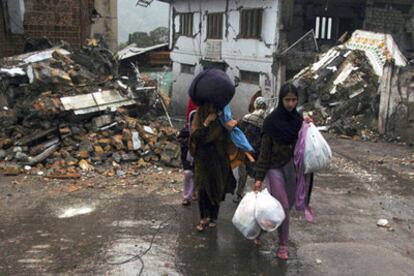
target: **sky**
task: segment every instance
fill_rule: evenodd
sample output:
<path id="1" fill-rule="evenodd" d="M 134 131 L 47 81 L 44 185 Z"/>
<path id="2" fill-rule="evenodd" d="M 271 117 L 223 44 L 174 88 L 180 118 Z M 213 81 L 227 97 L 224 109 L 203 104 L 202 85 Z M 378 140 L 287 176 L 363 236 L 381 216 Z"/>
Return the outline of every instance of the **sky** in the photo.
<path id="1" fill-rule="evenodd" d="M 168 27 L 169 5 L 165 3 L 157 1 L 153 1 L 150 6 L 146 7 L 136 6 L 137 0 L 118 0 L 118 43 L 126 42 L 128 39 L 128 34 L 138 31 L 149 32 L 156 28 L 161 26 Z"/>

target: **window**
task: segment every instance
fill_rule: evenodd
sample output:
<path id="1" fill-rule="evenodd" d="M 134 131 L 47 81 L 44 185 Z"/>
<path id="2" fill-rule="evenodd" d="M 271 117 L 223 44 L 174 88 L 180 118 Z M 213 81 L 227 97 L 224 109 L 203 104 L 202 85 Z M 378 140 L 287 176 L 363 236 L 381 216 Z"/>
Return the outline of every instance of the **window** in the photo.
<path id="1" fill-rule="evenodd" d="M 181 14 L 180 15 L 180 29 L 179 33 L 184 36 L 192 36 L 193 34 L 193 14 L 191 13 L 183 13 Z"/>
<path id="2" fill-rule="evenodd" d="M 240 70 L 240 81 L 242 82 L 254 84 L 259 85 L 260 77 L 260 73 L 257 72 L 247 71 Z"/>
<path id="3" fill-rule="evenodd" d="M 317 16 L 315 20 L 315 38 L 318 39 L 330 40 L 333 39 L 333 21 L 332 17 L 325 17 Z"/>
<path id="4" fill-rule="evenodd" d="M 240 37 L 243 38 L 254 38 L 258 39 L 261 38 L 262 24 L 262 18 L 263 10 L 261 9 L 252 9 L 248 10 L 242 10 L 240 16 Z"/>
<path id="5" fill-rule="evenodd" d="M 209 13 L 207 17 L 207 38 L 210 39 L 222 39 L 223 31 L 223 14 L 221 13 Z"/>
<path id="6" fill-rule="evenodd" d="M 195 65 L 187 64 L 181 64 L 181 73 L 189 74 L 193 75 L 195 71 Z"/>
<path id="7" fill-rule="evenodd" d="M 228 66 L 225 62 L 216 62 L 208 60 L 202 59 L 201 62 L 202 67 L 203 65 L 203 70 L 209 69 L 211 68 L 215 68 L 224 71 L 225 73 Z"/>

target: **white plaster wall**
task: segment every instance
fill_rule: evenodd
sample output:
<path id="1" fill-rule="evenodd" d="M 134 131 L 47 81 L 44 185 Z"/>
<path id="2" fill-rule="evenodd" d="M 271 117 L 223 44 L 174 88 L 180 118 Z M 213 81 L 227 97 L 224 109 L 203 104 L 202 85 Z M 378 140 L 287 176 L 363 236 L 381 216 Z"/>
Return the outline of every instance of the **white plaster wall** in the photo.
<path id="1" fill-rule="evenodd" d="M 232 102 L 233 112 L 237 118 L 246 113 L 252 95 L 261 88 L 265 95 L 270 97 L 273 93 L 274 79 L 272 72 L 273 54 L 276 48 L 277 20 L 277 12 L 278 0 L 251 1 L 247 0 L 229 0 L 228 10 L 223 19 L 222 60 L 229 65 L 227 72 L 232 79 L 239 76 L 239 69 L 261 73 L 260 86 L 240 82 L 236 95 Z M 197 64 L 195 75 L 202 70 L 199 62 L 206 52 L 206 31 L 207 19 L 206 12 L 226 12 L 226 1 L 216 0 L 200 0 L 196 1 L 184 0 L 178 0 L 172 5 L 178 13 L 193 12 L 193 37 L 179 37 L 171 54 L 173 62 L 173 87 L 172 110 L 174 114 L 184 114 L 188 98 L 188 88 L 194 76 L 180 73 L 180 67 L 178 63 Z M 250 39 L 238 39 L 240 14 L 240 7 L 247 8 L 263 8 L 262 40 Z M 226 38 L 226 26 L 228 22 L 228 34 Z"/>

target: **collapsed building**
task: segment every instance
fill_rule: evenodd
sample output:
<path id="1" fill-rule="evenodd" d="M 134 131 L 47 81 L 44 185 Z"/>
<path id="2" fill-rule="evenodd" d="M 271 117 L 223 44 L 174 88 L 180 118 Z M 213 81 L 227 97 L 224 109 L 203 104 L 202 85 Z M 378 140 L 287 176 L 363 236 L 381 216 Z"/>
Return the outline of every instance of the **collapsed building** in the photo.
<path id="1" fill-rule="evenodd" d="M 0 61 L 0 123 L 2 130 L 0 137 L 0 157 L 5 174 L 15 174 L 24 168 L 32 173 L 44 173 L 51 177 L 63 178 L 80 177 L 81 173 L 94 170 L 95 165 L 105 169 L 102 173 L 109 176 L 121 173 L 122 163 L 128 162 L 137 170 L 150 164 L 179 166 L 179 147 L 176 141 L 176 131 L 169 120 L 168 111 L 169 97 L 159 90 L 156 81 L 140 75 L 137 68 L 135 76 L 123 77 L 118 75 L 118 62 L 109 50 L 98 47 L 84 47 L 78 50 L 64 44 L 49 49 L 6 58 Z"/>
<path id="2" fill-rule="evenodd" d="M 299 106 L 304 110 L 312 112 L 317 124 L 331 130 L 336 133 L 353 137 L 357 136 L 363 139 L 368 139 L 375 134 L 385 134 L 389 136 L 399 137 L 406 141 L 411 141 L 414 134 L 414 67 L 408 63 L 391 35 L 357 30 L 347 42 L 332 48 L 322 55 L 319 61 L 303 69 L 290 80 L 301 90 Z"/>
<path id="3" fill-rule="evenodd" d="M 175 142 L 176 131 L 172 126 L 167 110 L 169 103 L 168 90 L 159 84 L 162 78 L 141 74 L 138 67 L 129 68 L 128 76 L 119 73 L 122 60 L 112 54 L 117 51 L 117 0 L 90 0 L 26 1 L 0 0 L 0 57 L 4 57 L 0 62 L 0 125 L 2 129 L 0 136 L 0 168 L 6 174 L 16 174 L 24 169 L 33 174 L 37 173 L 60 178 L 80 177 L 81 173 L 96 169 L 109 176 L 122 174 L 122 165 L 129 167 L 133 171 L 151 164 L 178 166 L 179 147 Z"/>

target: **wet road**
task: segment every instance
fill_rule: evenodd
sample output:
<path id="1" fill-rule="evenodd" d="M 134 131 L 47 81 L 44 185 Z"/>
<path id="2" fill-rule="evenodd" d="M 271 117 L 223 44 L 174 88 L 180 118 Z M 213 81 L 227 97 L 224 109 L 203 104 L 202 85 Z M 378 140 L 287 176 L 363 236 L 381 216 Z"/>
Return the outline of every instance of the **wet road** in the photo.
<path id="1" fill-rule="evenodd" d="M 51 196 L 47 189 L 38 193 L 30 193 L 27 187 L 10 184 L 11 178 L 1 178 L 0 198 L 3 208 L 0 212 L 0 275 L 69 274 L 109 275 L 410 275 L 414 268 L 414 206 L 413 181 L 401 174 L 399 178 L 345 158 L 337 153 L 330 170 L 317 175 L 312 201 L 316 220 L 314 224 L 306 223 L 299 213 L 293 212 L 291 226 L 290 258 L 288 262 L 279 262 L 275 257 L 276 233 L 266 234 L 260 247 L 243 238 L 231 224 L 231 218 L 236 207 L 230 197 L 223 203 L 217 229 L 208 229 L 203 233 L 197 233 L 194 228 L 199 216 L 196 203 L 187 208 L 180 205 L 180 183 L 164 187 L 164 193 L 154 190 L 147 192 L 140 188 L 141 183 L 122 191 L 89 189 Z M 383 217 L 390 221 L 392 229 L 376 227 L 376 221 Z M 22 201 L 26 201 L 26 205 L 17 205 Z"/>
<path id="2" fill-rule="evenodd" d="M 231 218 L 236 206 L 230 199 L 223 204 L 217 229 L 208 229 L 202 233 L 197 233 L 194 228 L 198 215 L 197 204 L 185 208 L 179 205 L 179 196 L 156 197 L 138 197 L 124 196 L 120 198 L 112 198 L 108 196 L 92 199 L 93 195 L 82 195 L 82 197 L 68 197 L 64 201 L 43 203 L 12 223 L 1 225 L 1 249 L 0 270 L 2 275 L 49 273 L 82 273 L 121 275 L 138 275 L 142 269 L 142 275 L 286 275 L 287 267 L 285 263 L 278 263 L 274 256 L 273 235 L 268 235 L 260 248 L 243 238 L 231 224 Z M 293 251 L 292 258 L 290 266 L 295 264 Z"/>

